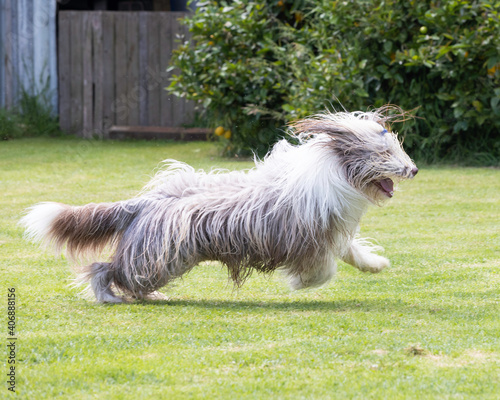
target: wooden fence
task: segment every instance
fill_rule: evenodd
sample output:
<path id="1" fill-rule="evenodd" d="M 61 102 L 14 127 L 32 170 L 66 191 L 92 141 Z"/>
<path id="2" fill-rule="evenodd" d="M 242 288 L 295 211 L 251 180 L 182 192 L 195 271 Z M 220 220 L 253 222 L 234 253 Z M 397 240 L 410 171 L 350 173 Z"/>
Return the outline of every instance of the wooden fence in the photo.
<path id="1" fill-rule="evenodd" d="M 180 126 L 192 121 L 195 104 L 169 94 L 165 89 L 169 82 L 170 73 L 166 72 L 172 52 L 179 43 L 179 36 L 188 37 L 187 29 L 177 20 L 186 13 L 175 12 L 83 12 L 65 11 L 59 13 L 58 29 L 59 101 L 60 126 L 63 130 L 88 138 L 95 136 L 107 138 L 112 125 L 145 126 Z"/>

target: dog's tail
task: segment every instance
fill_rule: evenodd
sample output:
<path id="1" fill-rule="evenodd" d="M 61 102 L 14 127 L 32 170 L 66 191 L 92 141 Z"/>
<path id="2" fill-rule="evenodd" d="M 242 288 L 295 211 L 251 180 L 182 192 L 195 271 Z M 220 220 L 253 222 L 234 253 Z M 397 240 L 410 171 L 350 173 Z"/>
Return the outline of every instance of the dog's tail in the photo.
<path id="1" fill-rule="evenodd" d="M 115 245 L 122 233 L 133 220 L 139 209 L 134 201 L 127 202 L 91 204 L 74 207 L 59 203 L 47 202 L 38 204 L 30 208 L 25 216 L 21 219 L 20 224 L 26 228 L 25 236 L 33 241 L 40 242 L 47 246 L 52 247 L 59 253 L 66 245 L 66 252 L 69 257 L 74 259 L 87 254 L 99 254 L 108 244 Z"/>

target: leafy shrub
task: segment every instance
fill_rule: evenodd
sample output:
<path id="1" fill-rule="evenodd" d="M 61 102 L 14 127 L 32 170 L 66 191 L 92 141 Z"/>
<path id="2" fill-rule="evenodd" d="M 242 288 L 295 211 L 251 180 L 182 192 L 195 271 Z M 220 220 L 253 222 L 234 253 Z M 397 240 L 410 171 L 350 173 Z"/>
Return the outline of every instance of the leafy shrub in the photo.
<path id="1" fill-rule="evenodd" d="M 365 98 L 364 105 L 380 105 L 386 102 L 396 103 L 406 109 L 421 106 L 417 114 L 421 117 L 406 136 L 406 146 L 418 158 L 424 157 L 433 161 L 444 158 L 455 160 L 467 158 L 485 163 L 497 162 L 500 155 L 499 129 L 500 125 L 500 76 L 497 68 L 500 64 L 500 23 L 499 19 L 500 3 L 491 1 L 471 1 L 447 0 L 443 1 L 377 2 L 355 2 L 355 9 L 352 2 L 337 2 L 333 14 L 331 10 L 332 2 L 323 2 L 314 9 L 315 23 L 335 32 L 339 43 L 348 43 L 348 48 L 340 46 L 342 57 L 348 50 L 351 65 L 356 69 L 357 80 L 361 79 Z"/>
<path id="2" fill-rule="evenodd" d="M 0 140 L 5 140 L 22 136 L 23 132 L 22 125 L 18 115 L 14 113 L 8 111 L 4 109 L 0 109 Z"/>
<path id="3" fill-rule="evenodd" d="M 43 95 L 43 93 L 37 96 L 35 95 L 31 95 L 25 91 L 23 91 L 19 103 L 19 112 L 22 120 L 27 129 L 27 133 L 32 136 L 56 136 L 61 134 L 58 119 L 53 115 L 48 97 Z"/>
<path id="4" fill-rule="evenodd" d="M 4 140 L 26 136 L 57 136 L 63 134 L 60 130 L 58 120 L 53 114 L 48 101 L 42 94 L 37 96 L 29 94 L 27 91 L 22 91 L 17 108 L 9 110 L 0 109 L 0 138 Z"/>
<path id="5" fill-rule="evenodd" d="M 222 126 L 232 131 L 231 142 L 226 149 L 231 153 L 241 153 L 250 148 L 262 154 L 283 133 L 279 129 L 285 122 L 282 106 L 285 100 L 286 88 L 281 85 L 283 68 L 275 56 L 273 46 L 280 40 L 282 26 L 289 21 L 295 23 L 294 7 L 288 9 L 284 7 L 284 2 L 273 2 L 236 0 L 231 2 L 213 2 L 199 3 L 197 12 L 184 20 L 192 36 L 190 41 L 183 44 L 174 52 L 173 65 L 181 73 L 174 75 L 170 90 L 175 94 L 200 102 L 207 111 L 207 115 L 213 127 Z"/>
<path id="6" fill-rule="evenodd" d="M 290 120 L 324 110 L 337 98 L 347 109 L 354 110 L 393 103 L 407 109 L 419 107 L 416 119 L 405 132 L 405 146 L 415 158 L 431 160 L 466 160 L 484 164 L 496 164 L 500 157 L 500 23 L 499 19 L 500 3 L 486 0 L 398 1 L 288 1 L 284 0 L 268 2 L 235 0 L 202 3 L 196 13 L 184 20 L 193 36 L 191 41 L 183 44 L 175 53 L 173 66 L 181 72 L 174 76 L 170 89 L 176 94 L 200 101 L 214 125 L 228 126 L 234 132 L 228 150 L 237 152 L 245 148 L 254 148 L 262 152 L 283 133 L 280 128 Z"/>

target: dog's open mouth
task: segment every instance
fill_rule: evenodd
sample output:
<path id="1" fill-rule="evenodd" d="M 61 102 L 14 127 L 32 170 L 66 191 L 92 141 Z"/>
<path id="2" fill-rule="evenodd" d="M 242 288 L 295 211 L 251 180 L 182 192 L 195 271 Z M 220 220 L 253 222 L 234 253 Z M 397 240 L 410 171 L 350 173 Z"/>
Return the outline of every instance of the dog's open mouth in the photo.
<path id="1" fill-rule="evenodd" d="M 388 197 L 392 197 L 394 193 L 394 184 L 392 180 L 388 178 L 373 182 L 378 188 L 381 191 Z"/>

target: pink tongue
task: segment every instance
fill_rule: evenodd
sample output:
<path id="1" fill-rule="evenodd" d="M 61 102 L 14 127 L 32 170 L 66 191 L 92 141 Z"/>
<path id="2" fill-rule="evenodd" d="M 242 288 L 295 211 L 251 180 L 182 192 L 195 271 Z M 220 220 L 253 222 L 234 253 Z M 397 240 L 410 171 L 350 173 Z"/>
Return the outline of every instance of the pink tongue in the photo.
<path id="1" fill-rule="evenodd" d="M 394 188 L 393 187 L 393 182 L 392 180 L 387 178 L 387 179 L 380 180 L 379 182 L 381 186 L 384 190 L 385 191 L 389 193 L 393 192 Z"/>

